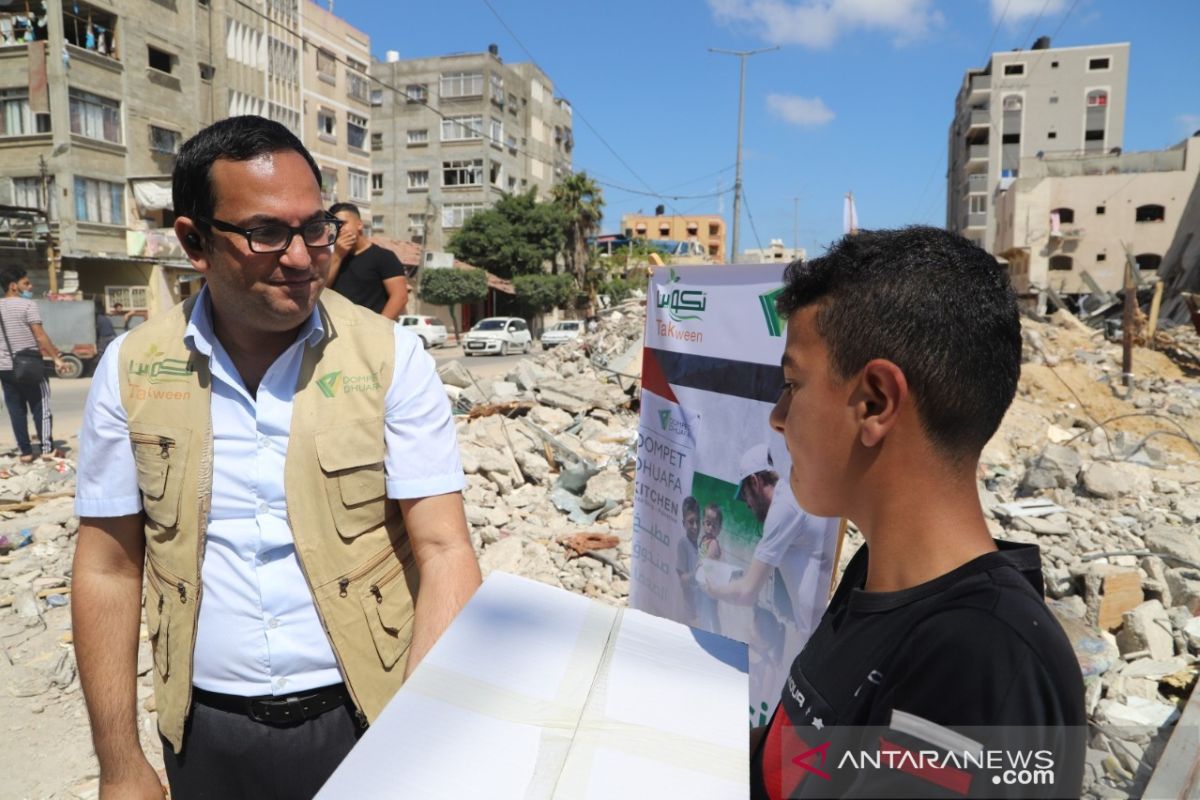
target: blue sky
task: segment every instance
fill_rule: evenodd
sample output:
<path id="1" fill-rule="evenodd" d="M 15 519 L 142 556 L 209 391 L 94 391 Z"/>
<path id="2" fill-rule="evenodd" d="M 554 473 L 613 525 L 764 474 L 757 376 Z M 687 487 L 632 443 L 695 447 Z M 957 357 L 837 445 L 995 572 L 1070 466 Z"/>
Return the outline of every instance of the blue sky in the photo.
<path id="1" fill-rule="evenodd" d="M 738 58 L 708 53 L 708 48 L 743 50 L 779 45 L 780 50 L 750 58 L 747 63 L 741 248 L 778 238 L 793 244 L 798 200 L 800 244 L 815 255 L 841 233 L 842 195 L 853 189 L 862 227 L 886 227 L 912 223 L 944 224 L 946 136 L 964 70 L 985 65 L 989 52 L 1029 46 L 1038 35 L 1052 35 L 1055 47 L 1130 41 L 1131 59 L 1124 150 L 1161 149 L 1200 129 L 1200 1 L 1188 0 L 624 0 L 458 0 L 382 4 L 376 0 L 337 0 L 334 12 L 370 34 L 376 59 L 394 48 L 404 59 L 483 50 L 495 42 L 507 63 L 535 60 L 576 110 L 574 167 L 605 183 L 605 231 L 617 231 L 621 213 L 652 212 L 660 201 L 673 213 L 722 213 L 730 220 L 736 146 Z M 657 199 L 625 189 L 688 198 Z"/>

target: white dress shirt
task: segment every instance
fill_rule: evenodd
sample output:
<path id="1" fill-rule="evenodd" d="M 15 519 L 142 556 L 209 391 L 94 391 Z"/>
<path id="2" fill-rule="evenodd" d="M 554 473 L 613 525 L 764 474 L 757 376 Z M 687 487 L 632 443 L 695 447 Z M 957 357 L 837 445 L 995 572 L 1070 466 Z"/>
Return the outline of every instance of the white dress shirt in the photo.
<path id="1" fill-rule="evenodd" d="M 193 685 L 206 690 L 244 696 L 288 694 L 337 683 L 342 680 L 299 564 L 287 519 L 284 472 L 294 393 L 304 349 L 321 341 L 324 331 L 317 309 L 298 332 L 297 339 L 270 367 L 252 396 L 213 331 L 207 288 L 196 303 L 185 334 L 186 347 L 209 357 L 213 380 L 211 400 L 214 456 L 212 499 L 201 579 L 203 589 L 194 655 Z M 465 485 L 450 407 L 431 358 L 414 335 L 397 325 L 394 333 L 395 370 L 385 397 L 385 472 L 388 497 L 410 499 L 460 491 Z M 123 335 L 107 349 L 98 366 L 87 401 L 81 433 L 75 511 L 81 517 L 112 517 L 139 513 L 142 508 L 125 409 L 120 399 L 117 366 Z"/>

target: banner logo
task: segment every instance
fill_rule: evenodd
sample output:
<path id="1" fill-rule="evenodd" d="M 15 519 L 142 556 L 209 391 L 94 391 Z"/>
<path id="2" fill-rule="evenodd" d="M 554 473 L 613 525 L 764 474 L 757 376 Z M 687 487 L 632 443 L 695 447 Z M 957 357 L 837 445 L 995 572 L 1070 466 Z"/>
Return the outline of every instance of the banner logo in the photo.
<path id="1" fill-rule="evenodd" d="M 701 319 L 701 313 L 683 313 L 687 312 L 702 312 L 706 309 L 707 301 L 706 292 L 698 290 L 688 290 L 674 289 L 670 291 L 659 291 L 657 304 L 659 308 L 666 308 L 671 319 L 676 322 Z"/>
<path id="2" fill-rule="evenodd" d="M 781 337 L 786 327 L 786 320 L 778 313 L 776 303 L 779 296 L 783 290 L 782 286 L 770 292 L 758 296 L 770 337 Z"/>
<path id="3" fill-rule="evenodd" d="M 660 410 L 659 415 L 661 427 L 665 431 L 667 430 L 670 422 L 671 414 L 670 410 Z"/>
<path id="4" fill-rule="evenodd" d="M 316 381 L 316 385 L 325 397 L 332 398 L 336 395 L 337 387 L 337 380 L 341 374 L 341 371 L 333 371 L 323 376 Z"/>
<path id="5" fill-rule="evenodd" d="M 130 376 L 145 377 L 150 384 L 178 382 L 186 382 L 190 380 L 192 373 L 191 364 L 186 360 L 166 357 L 164 353 L 158 349 L 153 343 L 143 355 L 143 361 L 130 360 L 128 371 Z"/>

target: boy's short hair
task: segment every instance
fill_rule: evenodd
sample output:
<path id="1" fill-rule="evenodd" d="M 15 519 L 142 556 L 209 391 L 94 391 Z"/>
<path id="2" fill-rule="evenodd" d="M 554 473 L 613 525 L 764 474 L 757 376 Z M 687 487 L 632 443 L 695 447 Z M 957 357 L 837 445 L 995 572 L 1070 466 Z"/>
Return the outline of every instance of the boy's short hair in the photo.
<path id="1" fill-rule="evenodd" d="M 18 282 L 27 276 L 26 270 L 18 267 L 9 267 L 0 272 L 0 282 L 3 288 L 0 294 L 6 293 L 11 285 Z"/>
<path id="2" fill-rule="evenodd" d="M 694 496 L 688 495 L 684 500 L 682 506 L 682 515 L 685 515 L 689 513 L 695 513 L 698 517 L 700 514 L 700 504 Z"/>
<path id="3" fill-rule="evenodd" d="M 333 205 L 329 208 L 329 215 L 335 215 L 340 212 L 344 211 L 348 212 L 361 219 L 361 212 L 357 205 L 349 202 L 340 202 Z"/>
<path id="4" fill-rule="evenodd" d="M 871 359 L 882 358 L 895 363 L 905 374 L 923 428 L 935 446 L 954 461 L 974 460 L 996 430 L 1013 399 L 1019 378 L 1022 341 L 1016 298 L 1004 269 L 991 255 L 963 237 L 934 227 L 913 226 L 894 230 L 863 231 L 841 238 L 822 258 L 791 263 L 785 272 L 785 286 L 777 301 L 778 312 L 786 317 L 805 307 L 817 305 L 816 328 L 828 348 L 830 366 L 836 378 L 844 380 L 856 375 Z"/>

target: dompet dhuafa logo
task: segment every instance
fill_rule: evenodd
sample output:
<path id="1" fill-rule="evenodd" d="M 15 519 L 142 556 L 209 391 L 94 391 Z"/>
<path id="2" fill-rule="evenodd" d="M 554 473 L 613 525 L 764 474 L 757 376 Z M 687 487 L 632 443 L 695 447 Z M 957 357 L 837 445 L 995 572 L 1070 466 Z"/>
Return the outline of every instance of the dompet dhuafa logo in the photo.
<path id="1" fill-rule="evenodd" d="M 772 291 L 758 296 L 764 316 L 768 332 L 771 337 L 781 337 L 786 327 L 786 320 L 778 313 L 776 304 L 779 296 L 783 290 L 782 286 Z"/>
<path id="2" fill-rule="evenodd" d="M 380 390 L 381 386 L 379 372 L 371 372 L 364 375 L 344 375 L 341 370 L 330 372 L 320 377 L 314 382 L 323 395 L 327 398 L 335 397 L 340 387 L 345 394 Z"/>
<path id="3" fill-rule="evenodd" d="M 687 290 L 669 287 L 681 280 L 674 268 L 670 268 L 668 281 L 665 287 L 656 287 L 657 295 L 657 306 L 668 310 L 669 317 L 676 322 L 680 322 L 699 319 L 707 304 L 707 293 L 700 290 Z"/>

